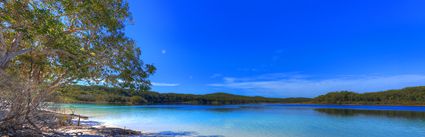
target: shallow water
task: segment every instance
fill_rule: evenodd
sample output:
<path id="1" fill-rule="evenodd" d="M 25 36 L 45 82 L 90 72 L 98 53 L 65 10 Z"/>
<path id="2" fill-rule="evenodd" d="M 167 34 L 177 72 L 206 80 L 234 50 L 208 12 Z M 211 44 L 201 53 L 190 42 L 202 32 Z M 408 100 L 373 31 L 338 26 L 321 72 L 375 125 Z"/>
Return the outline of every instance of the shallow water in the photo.
<path id="1" fill-rule="evenodd" d="M 407 137 L 425 137 L 425 107 L 391 106 L 349 106 L 327 105 L 295 105 L 273 104 L 247 105 L 205 106 L 179 105 L 158 105 L 136 106 L 97 105 L 91 104 L 60 104 L 67 110 L 74 110 L 78 114 L 90 116 L 90 120 L 102 122 L 106 124 L 138 130 L 146 132 L 179 133 L 182 135 L 198 135 L 240 137 Z"/>

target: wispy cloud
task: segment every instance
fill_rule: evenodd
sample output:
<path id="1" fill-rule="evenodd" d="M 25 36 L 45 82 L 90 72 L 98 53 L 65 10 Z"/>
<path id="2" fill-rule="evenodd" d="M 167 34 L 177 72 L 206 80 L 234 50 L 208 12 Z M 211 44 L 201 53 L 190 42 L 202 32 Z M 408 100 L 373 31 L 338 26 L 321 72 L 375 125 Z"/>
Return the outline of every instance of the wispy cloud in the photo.
<path id="1" fill-rule="evenodd" d="M 173 83 L 164 83 L 152 82 L 151 84 L 154 86 L 158 86 L 173 87 L 178 86 L 181 84 Z"/>
<path id="2" fill-rule="evenodd" d="M 412 86 L 425 85 L 425 75 L 403 75 L 381 76 L 343 76 L 332 78 L 315 78 L 310 76 L 298 75 L 289 75 L 282 73 L 274 74 L 261 75 L 256 77 L 246 78 L 225 77 L 222 83 L 209 84 L 209 86 L 232 88 L 233 89 L 241 89 L 248 93 L 246 94 L 256 94 L 272 96 L 301 96 L 312 97 L 332 91 L 347 90 L 362 92 L 377 91 Z"/>

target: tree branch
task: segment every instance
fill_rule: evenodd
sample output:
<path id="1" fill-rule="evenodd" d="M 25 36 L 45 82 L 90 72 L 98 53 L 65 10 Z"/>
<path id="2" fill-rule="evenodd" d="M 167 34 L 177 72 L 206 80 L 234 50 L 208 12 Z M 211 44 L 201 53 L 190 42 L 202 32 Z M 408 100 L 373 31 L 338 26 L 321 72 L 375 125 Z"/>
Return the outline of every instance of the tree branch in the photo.
<path id="1" fill-rule="evenodd" d="M 21 41 L 23 37 L 22 33 L 21 32 L 17 32 L 17 34 L 16 34 L 14 39 L 12 43 L 12 46 L 11 51 L 16 51 L 18 48 Z"/>
<path id="2" fill-rule="evenodd" d="M 70 78 L 72 79 L 65 80 L 64 82 L 55 84 L 56 85 L 52 85 L 52 86 L 48 88 L 47 93 L 49 95 L 55 92 L 56 89 L 62 85 L 67 84 L 68 84 L 74 80 L 76 79 L 74 78 Z"/>
<path id="3" fill-rule="evenodd" d="M 10 59 L 11 59 L 19 55 L 21 55 L 27 53 L 28 53 L 28 52 L 33 50 L 33 48 L 27 48 L 29 49 L 25 49 L 18 51 L 9 53 Z"/>
<path id="4" fill-rule="evenodd" d="M 46 90 L 48 94 L 50 94 L 54 92 L 56 88 L 57 88 L 62 84 L 67 83 L 74 80 L 73 78 L 65 80 L 65 81 L 63 80 L 67 77 L 68 71 L 67 71 L 59 77 L 54 81 L 53 81 L 47 89 L 48 90 Z"/>
<path id="5" fill-rule="evenodd" d="M 48 55 L 55 54 L 56 54 L 60 53 L 72 58 L 76 58 L 76 56 L 64 50 L 58 49 L 48 49 L 50 50 L 45 50 L 40 53 Z"/>
<path id="6" fill-rule="evenodd" d="M 6 53 L 6 45 L 7 47 L 3 34 L 3 29 L 0 25 L 0 57 L 3 57 Z"/>
<path id="7" fill-rule="evenodd" d="M 6 44 L 3 34 L 3 29 L 0 25 L 0 45 L 1 43 L 0 48 L 0 52 L 4 50 L 5 52 Z"/>
<path id="8" fill-rule="evenodd" d="M 64 74 L 59 77 L 53 82 L 52 83 L 49 87 L 49 89 L 52 88 L 54 88 L 58 86 L 59 84 L 60 86 L 60 82 L 64 79 L 67 74 L 67 72 L 64 73 L 66 74 Z"/>
<path id="9" fill-rule="evenodd" d="M 7 65 L 10 61 L 11 60 L 14 58 L 19 55 L 24 54 L 32 50 L 32 48 L 28 48 L 30 49 L 26 49 L 14 52 L 8 53 L 4 54 L 6 55 L 0 56 L 0 70 L 3 69 L 5 69 Z"/>
<path id="10" fill-rule="evenodd" d="M 87 30 L 88 29 L 80 28 L 71 28 L 69 29 L 64 31 L 64 33 L 68 34 L 73 33 L 79 31 Z"/>

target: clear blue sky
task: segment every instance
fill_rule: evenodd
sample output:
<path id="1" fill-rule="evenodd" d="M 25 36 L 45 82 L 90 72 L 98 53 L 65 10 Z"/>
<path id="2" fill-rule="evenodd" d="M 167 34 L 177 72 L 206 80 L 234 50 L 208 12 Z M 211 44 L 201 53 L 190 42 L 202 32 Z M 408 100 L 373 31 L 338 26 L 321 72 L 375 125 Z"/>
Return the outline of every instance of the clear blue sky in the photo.
<path id="1" fill-rule="evenodd" d="M 262 0 L 130 0 L 130 9 L 133 15 L 134 23 L 126 28 L 126 32 L 141 47 L 144 61 L 155 65 L 158 69 L 157 73 L 151 77 L 153 84 L 153 90 L 161 92 L 168 92 L 201 94 L 217 92 L 225 92 L 246 95 L 258 95 L 270 97 L 313 97 L 330 91 L 343 90 L 353 90 L 359 92 L 364 92 L 412 86 L 425 85 L 425 0 Z"/>

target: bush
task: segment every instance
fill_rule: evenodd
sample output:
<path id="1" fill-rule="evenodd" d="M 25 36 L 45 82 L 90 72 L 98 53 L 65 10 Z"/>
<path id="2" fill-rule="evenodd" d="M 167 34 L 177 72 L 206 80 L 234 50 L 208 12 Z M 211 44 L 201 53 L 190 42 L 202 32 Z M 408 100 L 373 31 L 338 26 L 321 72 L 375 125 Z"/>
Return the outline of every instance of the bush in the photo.
<path id="1" fill-rule="evenodd" d="M 130 97 L 130 104 L 144 104 L 148 102 L 143 98 L 139 96 L 134 96 Z"/>

